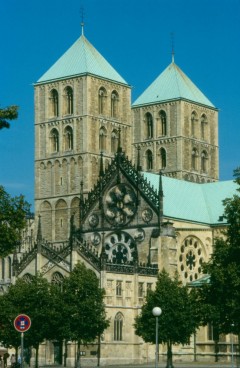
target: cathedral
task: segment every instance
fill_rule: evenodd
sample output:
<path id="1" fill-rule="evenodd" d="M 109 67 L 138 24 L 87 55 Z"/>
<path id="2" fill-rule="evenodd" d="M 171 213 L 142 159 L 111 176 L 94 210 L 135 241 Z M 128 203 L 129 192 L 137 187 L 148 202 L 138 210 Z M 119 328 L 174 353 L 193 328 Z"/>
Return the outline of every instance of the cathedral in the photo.
<path id="1" fill-rule="evenodd" d="M 99 276 L 100 286 L 106 290 L 105 303 L 110 325 L 98 341 L 84 348 L 81 353 L 83 365 L 141 363 L 154 362 L 154 346 L 146 343 L 134 333 L 134 318 L 139 314 L 148 290 L 154 289 L 158 272 L 164 268 L 172 275 L 177 271 L 184 284 L 200 282 L 205 276 L 202 272 L 202 263 L 208 261 L 212 252 L 213 240 L 226 225 L 223 213 L 222 200 L 233 195 L 237 186 L 233 181 L 219 182 L 218 110 L 178 66 L 172 61 L 132 104 L 131 97 L 131 87 L 83 35 L 34 83 L 35 132 L 35 218 L 29 218 L 22 242 L 15 254 L 0 260 L 0 291 L 4 292 L 19 277 L 26 279 L 39 272 L 53 283 L 61 283 L 63 278 L 68 276 L 76 263 L 82 262 Z M 182 361 L 205 360 L 214 360 L 213 329 L 209 326 L 199 330 L 190 340 L 188 345 L 174 347 L 174 358 Z M 62 364 L 65 348 L 56 341 L 46 341 L 41 347 L 39 365 Z M 222 336 L 219 346 L 221 358 L 227 359 L 231 347 L 228 337 Z M 67 366 L 75 366 L 76 346 L 69 342 L 67 360 Z M 160 346 L 161 360 L 166 356 L 166 347 Z"/>

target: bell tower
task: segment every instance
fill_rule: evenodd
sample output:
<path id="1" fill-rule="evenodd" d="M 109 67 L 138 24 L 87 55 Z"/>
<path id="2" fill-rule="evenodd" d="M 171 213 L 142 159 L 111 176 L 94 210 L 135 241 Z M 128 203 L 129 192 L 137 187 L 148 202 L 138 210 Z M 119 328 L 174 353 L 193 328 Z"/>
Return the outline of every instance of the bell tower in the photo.
<path id="1" fill-rule="evenodd" d="M 67 240 L 69 236 L 70 216 L 74 214 L 76 225 L 79 226 L 79 201 L 80 189 L 85 194 L 92 188 L 97 179 L 99 173 L 101 152 L 106 167 L 117 150 L 120 129 L 122 140 L 121 144 L 127 155 L 131 153 L 131 88 L 126 82 L 82 34 L 81 36 L 34 85 L 35 93 L 35 205 L 36 213 L 41 215 L 41 219 L 44 239 L 55 242 Z"/>
<path id="2" fill-rule="evenodd" d="M 161 170 L 168 176 L 199 183 L 210 182 L 218 180 L 219 175 L 218 160 L 219 153 L 218 144 L 218 111 L 214 106 L 183 72 L 173 61 L 132 105 L 134 127 L 133 132 L 136 157 L 137 146 L 141 151 L 141 165 L 144 171 L 154 172 L 157 173 Z"/>

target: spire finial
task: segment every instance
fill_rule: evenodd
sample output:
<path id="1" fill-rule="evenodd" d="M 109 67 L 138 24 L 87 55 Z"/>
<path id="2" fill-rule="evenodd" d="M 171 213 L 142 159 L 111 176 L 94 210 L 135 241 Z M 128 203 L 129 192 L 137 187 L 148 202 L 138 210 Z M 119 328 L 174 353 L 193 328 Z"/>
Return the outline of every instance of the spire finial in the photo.
<path id="1" fill-rule="evenodd" d="M 81 34 L 83 37 L 84 33 L 84 10 L 83 5 L 80 10 L 81 16 Z"/>
<path id="2" fill-rule="evenodd" d="M 172 58 L 172 63 L 174 63 L 174 54 L 175 56 L 174 47 L 174 34 L 172 31 L 171 36 L 171 40 L 172 52 L 171 50 Z"/>

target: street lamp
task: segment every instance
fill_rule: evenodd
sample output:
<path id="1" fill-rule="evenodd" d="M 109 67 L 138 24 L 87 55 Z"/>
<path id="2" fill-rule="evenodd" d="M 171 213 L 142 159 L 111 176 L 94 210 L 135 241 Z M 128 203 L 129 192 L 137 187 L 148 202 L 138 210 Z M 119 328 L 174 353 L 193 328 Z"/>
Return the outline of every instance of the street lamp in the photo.
<path id="1" fill-rule="evenodd" d="M 162 313 L 162 312 L 161 308 L 157 307 L 154 307 L 152 311 L 154 317 L 156 317 L 156 342 L 155 359 L 155 368 L 157 368 L 158 364 L 158 318 Z"/>

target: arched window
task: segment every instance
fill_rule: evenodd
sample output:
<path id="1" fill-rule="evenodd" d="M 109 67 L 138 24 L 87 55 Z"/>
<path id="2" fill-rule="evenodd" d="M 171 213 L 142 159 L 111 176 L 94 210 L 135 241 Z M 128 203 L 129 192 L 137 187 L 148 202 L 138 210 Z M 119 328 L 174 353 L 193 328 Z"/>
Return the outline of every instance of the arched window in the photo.
<path id="1" fill-rule="evenodd" d="M 165 169 L 167 164 L 166 150 L 163 148 L 161 148 L 160 151 L 160 169 Z"/>
<path id="2" fill-rule="evenodd" d="M 208 159 L 207 153 L 206 151 L 202 151 L 201 156 L 201 170 L 204 174 L 205 173 L 207 172 L 207 157 Z"/>
<path id="3" fill-rule="evenodd" d="M 10 279 L 12 275 L 12 264 L 11 257 L 8 257 L 8 278 Z"/>
<path id="4" fill-rule="evenodd" d="M 191 135 L 194 137 L 196 134 L 196 129 L 197 115 L 195 111 L 193 111 L 191 115 Z"/>
<path id="5" fill-rule="evenodd" d="M 123 339 L 123 316 L 120 312 L 116 314 L 114 321 L 114 341 L 122 341 Z"/>
<path id="6" fill-rule="evenodd" d="M 69 86 L 67 87 L 66 87 L 64 91 L 66 93 L 64 94 L 65 100 L 65 113 L 66 115 L 70 115 L 73 114 L 73 89 Z"/>
<path id="7" fill-rule="evenodd" d="M 118 95 L 116 91 L 113 91 L 111 95 L 111 116 L 113 117 L 117 117 L 118 109 L 118 99 L 119 101 Z"/>
<path id="8" fill-rule="evenodd" d="M 106 149 L 106 142 L 107 132 L 105 128 L 103 127 L 101 127 L 99 133 L 99 150 L 101 151 L 105 151 Z"/>
<path id="9" fill-rule="evenodd" d="M 152 170 L 153 168 L 153 157 L 152 152 L 151 150 L 147 150 L 146 153 L 146 166 L 147 170 Z"/>
<path id="10" fill-rule="evenodd" d="M 52 276 L 51 283 L 55 285 L 61 289 L 62 289 L 62 286 L 64 278 L 62 274 L 58 272 L 54 272 Z"/>
<path id="11" fill-rule="evenodd" d="M 58 94 L 57 90 L 53 89 L 50 93 L 50 116 L 53 117 L 57 117 L 59 114 L 59 103 Z"/>
<path id="12" fill-rule="evenodd" d="M 22 278 L 25 282 L 30 284 L 32 282 L 33 276 L 31 274 L 27 273 L 25 274 L 24 274 Z"/>
<path id="13" fill-rule="evenodd" d="M 0 278 L 4 279 L 5 277 L 5 260 L 6 259 L 2 258 L 2 277 Z"/>
<path id="14" fill-rule="evenodd" d="M 161 131 L 161 135 L 164 136 L 167 134 L 167 118 L 166 113 L 165 111 L 161 110 L 159 114 L 160 116 Z"/>
<path id="15" fill-rule="evenodd" d="M 116 153 L 117 152 L 118 144 L 118 138 L 119 140 L 118 132 L 115 130 L 113 130 L 111 134 L 111 151 L 112 153 Z"/>
<path id="16" fill-rule="evenodd" d="M 151 114 L 150 113 L 146 113 L 145 117 L 146 125 L 146 138 L 148 139 L 153 137 L 153 119 Z"/>
<path id="17" fill-rule="evenodd" d="M 50 135 L 51 145 L 51 152 L 59 152 L 59 134 L 58 130 L 54 128 L 54 130 L 53 128 Z"/>
<path id="18" fill-rule="evenodd" d="M 204 113 L 201 117 L 201 137 L 202 139 L 206 139 L 206 130 L 207 122 L 207 118 L 205 114 Z"/>
<path id="19" fill-rule="evenodd" d="M 196 148 L 193 148 L 192 153 L 192 168 L 193 170 L 197 170 L 197 161 L 198 153 Z"/>
<path id="20" fill-rule="evenodd" d="M 73 148 L 73 129 L 69 126 L 68 125 L 65 129 L 64 134 L 64 147 L 66 151 L 68 150 L 72 150 Z"/>
<path id="21" fill-rule="evenodd" d="M 98 97 L 98 110 L 99 114 L 102 114 L 102 116 L 105 112 L 105 100 L 107 95 L 106 91 L 102 86 L 99 90 Z"/>

